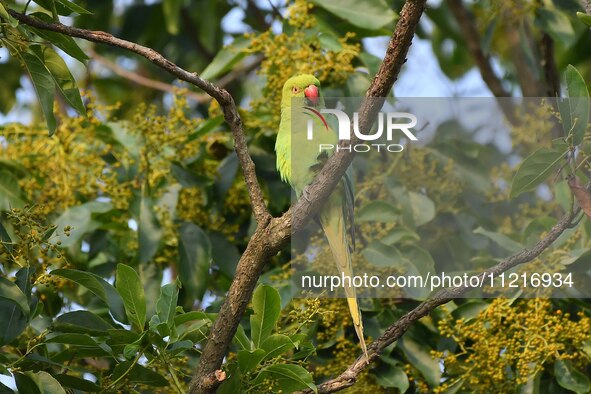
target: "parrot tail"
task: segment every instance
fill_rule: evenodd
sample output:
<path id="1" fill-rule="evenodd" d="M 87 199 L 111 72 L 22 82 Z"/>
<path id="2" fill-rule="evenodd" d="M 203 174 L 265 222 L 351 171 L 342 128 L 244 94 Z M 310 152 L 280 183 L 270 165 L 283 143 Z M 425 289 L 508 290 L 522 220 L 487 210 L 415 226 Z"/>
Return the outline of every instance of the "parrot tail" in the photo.
<path id="1" fill-rule="evenodd" d="M 321 223 L 337 266 L 338 270 L 348 276 L 352 278 L 352 264 L 349 244 L 346 237 L 346 231 L 342 215 L 334 214 L 324 220 L 321 219 Z M 365 356 L 367 364 L 369 362 L 369 357 L 364 337 L 364 332 L 361 312 L 357 300 L 355 288 L 348 286 L 344 286 L 346 297 L 355 330 L 360 342 L 361 347 Z"/>

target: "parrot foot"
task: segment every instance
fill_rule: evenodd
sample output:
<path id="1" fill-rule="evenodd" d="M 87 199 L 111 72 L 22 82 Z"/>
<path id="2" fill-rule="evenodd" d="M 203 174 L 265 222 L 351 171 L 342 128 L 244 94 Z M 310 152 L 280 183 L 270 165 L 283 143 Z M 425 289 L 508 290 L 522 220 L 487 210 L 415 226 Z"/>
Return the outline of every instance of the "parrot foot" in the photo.
<path id="1" fill-rule="evenodd" d="M 307 185 L 303 190 L 302 193 L 302 198 L 308 202 L 311 202 L 311 196 Z"/>

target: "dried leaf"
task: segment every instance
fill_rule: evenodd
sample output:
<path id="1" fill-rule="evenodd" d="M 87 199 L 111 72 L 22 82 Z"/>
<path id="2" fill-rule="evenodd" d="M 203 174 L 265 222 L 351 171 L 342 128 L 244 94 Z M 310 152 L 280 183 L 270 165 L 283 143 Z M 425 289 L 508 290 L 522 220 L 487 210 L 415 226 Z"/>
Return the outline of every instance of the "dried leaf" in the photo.
<path id="1" fill-rule="evenodd" d="M 579 204 L 587 216 L 591 219 L 591 194 L 588 192 L 586 187 L 580 183 L 580 179 L 576 176 L 569 176 L 567 180 L 568 184 L 576 199 Z"/>

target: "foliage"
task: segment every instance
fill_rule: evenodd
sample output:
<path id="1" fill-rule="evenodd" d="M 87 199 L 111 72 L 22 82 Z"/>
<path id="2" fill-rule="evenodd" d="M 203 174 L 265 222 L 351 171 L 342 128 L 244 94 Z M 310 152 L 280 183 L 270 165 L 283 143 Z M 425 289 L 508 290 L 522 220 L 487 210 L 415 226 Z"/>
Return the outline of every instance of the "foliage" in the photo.
<path id="1" fill-rule="evenodd" d="M 203 346 L 255 225 L 230 135 L 217 102 L 191 102 L 183 89 L 165 95 L 110 73 L 86 71 L 90 46 L 66 36 L 19 24 L 6 10 L 24 10 L 22 2 L 0 0 L 0 45 L 10 53 L 0 64 L 0 112 L 36 115 L 31 124 L 7 123 L 0 127 L 0 373 L 13 379 L 20 392 L 111 392 L 185 392 Z M 536 241 L 555 224 L 555 214 L 572 209 L 572 198 L 565 182 L 556 180 L 556 172 L 586 177 L 589 155 L 588 50 L 591 37 L 587 16 L 572 2 L 500 2 L 476 2 L 471 9 L 482 38 L 481 47 L 499 63 L 510 91 L 519 92 L 522 76 L 509 40 L 517 25 L 517 46 L 542 87 L 545 82 L 537 40 L 542 33 L 551 36 L 568 100 L 522 113 L 511 137 L 514 152 L 508 153 L 456 124 L 440 124 L 432 140 L 399 156 L 388 172 L 365 162 L 369 175 L 356 191 L 358 232 L 381 240 L 373 244 L 360 240 L 354 259 L 378 267 L 394 255 L 404 259 L 409 269 L 428 270 L 436 261 L 469 262 L 476 271 Z M 178 64 L 225 85 L 240 106 L 250 149 L 271 212 L 279 215 L 290 203 L 290 190 L 276 174 L 273 150 L 282 82 L 294 73 L 313 72 L 320 78 L 325 96 L 362 96 L 381 59 L 371 54 L 367 39 L 390 34 L 402 2 L 359 0 L 340 7 L 334 0 L 297 1 L 278 10 L 252 2 L 198 1 L 194 7 L 183 1 L 139 2 L 124 6 L 108 1 L 41 0 L 28 3 L 27 13 L 47 22 L 67 15 L 75 26 L 111 32 L 159 51 Z M 363 372 L 349 392 L 439 392 L 564 390 L 588 392 L 590 367 L 589 304 L 583 300 L 499 300 L 459 299 L 416 323 L 402 340 L 388 347 L 379 360 Z M 287 248 L 269 262 L 228 352 L 220 392 L 289 392 L 309 388 L 340 373 L 354 361 L 359 351 L 344 299 L 295 299 L 289 276 L 301 255 L 290 256 Z M 451 79 L 462 77 L 473 65 L 467 45 L 444 2 L 426 9 L 431 28 L 423 27 L 419 37 L 429 40 L 443 73 Z M 587 218 L 522 270 L 532 269 L 542 261 L 557 271 L 566 264 L 583 273 L 591 246 L 591 227 Z M 373 339 L 429 294 L 417 293 L 414 298 L 363 299 L 365 331 Z M 138 74 L 172 84 L 173 78 L 117 49 L 96 46 L 93 50 L 110 61 L 128 65 Z M 220 21 L 231 11 L 244 13 L 245 31 L 231 31 Z M 38 106 L 17 100 L 14 92 L 30 84 L 38 96 Z M 315 262 L 319 273 L 332 262 L 326 249 Z M 546 186 L 553 192 L 546 200 L 536 193 Z M 560 139 L 550 128 L 559 123 Z M 515 169 L 506 163 L 522 160 Z"/>

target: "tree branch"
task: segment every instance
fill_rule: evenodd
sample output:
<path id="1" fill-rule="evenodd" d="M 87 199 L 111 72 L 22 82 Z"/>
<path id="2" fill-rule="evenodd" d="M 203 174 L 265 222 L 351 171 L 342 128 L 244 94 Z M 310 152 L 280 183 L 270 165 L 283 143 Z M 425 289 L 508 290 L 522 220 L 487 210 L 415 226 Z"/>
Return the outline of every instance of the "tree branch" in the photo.
<path id="1" fill-rule="evenodd" d="M 384 349 L 398 339 L 417 321 L 431 312 L 437 307 L 448 302 L 470 290 L 468 287 L 455 287 L 441 290 L 415 308 L 404 315 L 387 329 L 384 333 L 368 346 L 369 362 L 375 361 Z M 572 221 L 580 211 L 579 207 L 572 212 L 565 214 L 555 226 L 531 249 L 525 249 L 505 259 L 500 263 L 478 275 L 480 277 L 487 277 L 491 274 L 495 276 L 521 264 L 532 261 L 551 245 L 565 230 L 571 226 Z M 366 362 L 365 356 L 361 354 L 340 376 L 318 385 L 318 393 L 329 393 L 339 391 L 353 385 L 362 371 L 370 364 Z M 306 394 L 312 393 L 312 391 L 305 391 Z"/>
<path id="2" fill-rule="evenodd" d="M 560 77 L 554 55 L 554 42 L 550 35 L 543 31 L 540 43 L 540 47 L 543 67 L 547 91 L 546 90 L 547 97 L 560 97 Z"/>
<path id="3" fill-rule="evenodd" d="M 402 9 L 394 32 L 389 42 L 384 59 L 378 71 L 366 93 L 366 98 L 362 103 L 359 109 L 359 130 L 369 130 L 373 122 L 392 86 L 397 79 L 402 66 L 406 61 L 406 56 L 413 39 L 415 31 L 425 7 L 426 0 L 407 0 Z M 286 214 L 292 216 L 292 232 L 297 232 L 307 223 L 310 218 L 318 212 L 324 202 L 341 179 L 344 173 L 354 158 L 355 152 L 346 149 L 360 141 L 356 136 L 348 140 L 342 140 L 339 144 L 336 155 L 331 156 L 315 179 L 307 188 L 307 195 L 312 196 L 310 200 L 300 199 Z"/>
<path id="4" fill-rule="evenodd" d="M 301 199 L 281 217 L 272 219 L 268 226 L 257 228 L 238 264 L 235 276 L 225 301 L 221 308 L 202 353 L 198 369 L 191 384 L 190 393 L 213 393 L 220 382 L 215 378 L 215 373 L 220 367 L 246 307 L 251 298 L 255 286 L 267 258 L 277 253 L 293 232 L 302 228 L 318 210 L 342 177 L 353 158 L 354 152 L 341 151 L 331 157 L 308 188 L 310 199 Z M 366 95 L 371 98 L 383 98 L 388 94 L 404 63 L 417 26 L 424 9 L 426 0 L 408 0 L 403 7 L 397 24 L 388 46 L 384 60 Z M 381 107 L 379 99 L 364 100 L 360 109 L 360 129 L 367 130 Z M 347 146 L 347 140 L 340 145 Z M 355 143 L 354 139 L 348 143 Z"/>
<path id="5" fill-rule="evenodd" d="M 462 0 L 447 0 L 448 6 L 458 23 L 459 27 L 466 42 L 469 50 L 479 70 L 484 81 L 495 97 L 509 97 L 512 95 L 505 90 L 500 79 L 495 74 L 490 63 L 490 58 L 483 51 L 480 44 L 481 38 L 479 33 L 473 21 L 473 17 L 464 6 Z"/>
<path id="6" fill-rule="evenodd" d="M 41 29 L 57 32 L 73 37 L 81 38 L 93 42 L 106 44 L 124 49 L 144 57 L 159 67 L 165 70 L 179 79 L 190 83 L 198 87 L 218 101 L 223 110 L 224 116 L 232 131 L 235 143 L 235 147 L 243 172 L 254 214 L 259 223 L 267 223 L 271 216 L 266 207 L 256 175 L 255 166 L 249 154 L 243 130 L 242 123 L 232 96 L 225 90 L 200 77 L 195 73 L 188 72 L 169 60 L 153 49 L 125 40 L 121 39 L 102 31 L 93 31 L 64 25 L 60 23 L 48 23 L 27 15 L 8 9 L 8 13 L 21 23 Z"/>
<path id="7" fill-rule="evenodd" d="M 91 31 L 67 26 L 57 23 L 47 23 L 9 9 L 10 14 L 22 23 L 41 29 L 49 30 L 99 43 L 116 46 L 141 55 L 178 78 L 199 87 L 218 101 L 234 136 L 236 150 L 244 173 L 255 215 L 259 224 L 238 263 L 236 274 L 201 355 L 199 366 L 190 386 L 190 393 L 212 393 L 220 382 L 217 373 L 252 294 L 266 260 L 277 253 L 289 238 L 292 232 L 301 229 L 319 209 L 339 181 L 352 160 L 354 153 L 342 151 L 332 156 L 309 188 L 310 200 L 302 199 L 280 218 L 271 218 L 264 203 L 252 160 L 248 153 L 241 120 L 233 99 L 227 91 L 179 67 L 152 49 L 120 39 L 101 31 Z M 427 0 L 408 0 L 403 7 L 397 24 L 388 46 L 384 60 L 366 95 L 370 99 L 364 100 L 360 108 L 360 129 L 368 130 L 406 60 L 406 56 Z M 358 141 L 341 142 L 341 146 L 345 147 Z"/>
<path id="8" fill-rule="evenodd" d="M 164 83 L 160 81 L 151 79 L 132 71 L 126 70 L 126 69 L 98 54 L 90 49 L 89 54 L 92 60 L 99 63 L 121 77 L 129 80 L 139 85 L 158 90 L 171 93 L 175 92 L 176 87 L 170 84 Z M 189 91 L 185 95 L 198 103 L 205 103 L 211 100 L 211 96 L 204 94 L 200 94 Z"/>
<path id="9" fill-rule="evenodd" d="M 508 102 L 498 99 L 505 97 L 511 97 L 510 92 L 506 91 L 502 84 L 501 79 L 497 77 L 491 65 L 489 56 L 485 54 L 480 45 L 481 40 L 480 35 L 473 21 L 473 17 L 464 6 L 462 0 L 447 0 L 448 7 L 456 19 L 463 36 L 473 59 L 480 72 L 482 79 L 496 98 L 499 106 L 510 123 L 515 124 L 517 121 L 516 117 Z"/>

